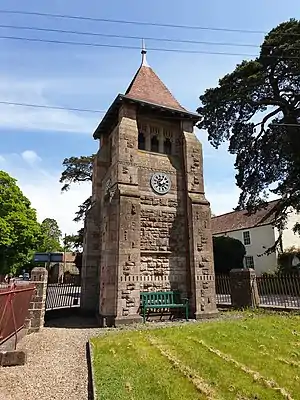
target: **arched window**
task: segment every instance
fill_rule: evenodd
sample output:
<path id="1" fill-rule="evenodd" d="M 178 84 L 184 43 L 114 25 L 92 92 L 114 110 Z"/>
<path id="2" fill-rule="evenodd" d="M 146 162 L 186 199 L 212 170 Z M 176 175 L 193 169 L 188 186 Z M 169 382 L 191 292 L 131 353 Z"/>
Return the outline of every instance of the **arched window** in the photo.
<path id="1" fill-rule="evenodd" d="M 141 131 L 138 135 L 138 149 L 143 150 L 145 150 L 145 136 Z"/>
<path id="2" fill-rule="evenodd" d="M 157 136 L 155 134 L 151 139 L 151 151 L 154 152 L 158 152 L 159 150 L 159 141 Z"/>
<path id="3" fill-rule="evenodd" d="M 169 155 L 171 154 L 172 146 L 171 140 L 168 138 L 167 137 L 164 141 L 164 153 Z"/>

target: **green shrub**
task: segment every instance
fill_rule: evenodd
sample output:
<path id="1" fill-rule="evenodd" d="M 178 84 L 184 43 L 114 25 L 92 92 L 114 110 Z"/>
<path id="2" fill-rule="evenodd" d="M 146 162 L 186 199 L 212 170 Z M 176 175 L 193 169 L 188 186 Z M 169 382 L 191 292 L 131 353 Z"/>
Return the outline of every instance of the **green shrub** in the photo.
<path id="1" fill-rule="evenodd" d="M 299 248 L 291 247 L 292 248 L 288 249 L 284 252 L 279 254 L 278 257 L 278 273 L 289 274 L 299 274 L 299 266 L 293 266 L 292 263 L 295 256 L 299 258 L 300 261 L 300 250 Z"/>
<path id="2" fill-rule="evenodd" d="M 215 272 L 218 273 L 228 274 L 231 269 L 239 268 L 243 268 L 243 260 L 246 253 L 246 249 L 242 242 L 236 239 L 230 237 L 224 236 L 218 237 L 213 237 L 213 244 L 214 262 Z"/>

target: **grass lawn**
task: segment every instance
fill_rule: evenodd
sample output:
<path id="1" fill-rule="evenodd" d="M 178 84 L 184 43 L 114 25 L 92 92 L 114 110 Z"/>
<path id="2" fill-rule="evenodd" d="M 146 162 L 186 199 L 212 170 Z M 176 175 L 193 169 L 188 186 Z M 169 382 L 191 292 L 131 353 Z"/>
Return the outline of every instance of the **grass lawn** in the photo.
<path id="1" fill-rule="evenodd" d="M 91 341 L 94 355 L 93 362 L 98 395 L 98 399 L 113 400 L 123 399 L 136 400 L 155 400 L 180 399 L 184 400 L 201 399 L 258 399 L 262 400 L 291 399 L 300 399 L 300 316 L 289 314 L 264 314 L 245 312 L 243 319 L 237 319 L 200 323 L 186 323 L 168 328 L 116 332 L 108 333 Z"/>

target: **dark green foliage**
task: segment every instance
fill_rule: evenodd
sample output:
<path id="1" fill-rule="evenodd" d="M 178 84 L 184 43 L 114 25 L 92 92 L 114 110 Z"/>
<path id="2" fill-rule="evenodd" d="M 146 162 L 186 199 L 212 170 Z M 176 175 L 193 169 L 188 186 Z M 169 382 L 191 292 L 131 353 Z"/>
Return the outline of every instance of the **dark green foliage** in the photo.
<path id="1" fill-rule="evenodd" d="M 75 264 L 79 271 L 79 273 L 81 273 L 82 265 L 82 259 L 83 253 L 81 252 L 76 252 L 75 263 Z"/>
<path id="2" fill-rule="evenodd" d="M 239 201 L 239 206 L 253 212 L 261 207 L 267 199 L 266 193 L 269 189 L 281 198 L 276 208 L 276 226 L 281 229 L 285 225 L 287 213 L 290 207 L 300 212 L 300 67 L 300 21 L 293 19 L 278 26 L 267 34 L 262 44 L 259 56 L 255 60 L 244 61 L 236 67 L 234 71 L 223 77 L 216 88 L 208 89 L 200 98 L 203 105 L 197 109 L 201 116 L 199 128 L 207 130 L 210 143 L 217 148 L 223 142 L 229 141 L 229 152 L 236 155 L 235 167 L 237 171 L 236 178 L 237 185 L 241 190 Z"/>
<path id="3" fill-rule="evenodd" d="M 63 183 L 62 191 L 66 191 L 70 189 L 71 184 L 75 183 L 90 182 L 92 181 L 93 161 L 95 156 L 94 154 L 90 156 L 86 156 L 65 158 L 63 162 L 63 166 L 65 169 L 62 174 L 60 179 L 60 183 Z M 78 210 L 74 219 L 77 222 L 84 219 L 86 214 L 91 206 L 91 197 L 89 197 L 80 205 Z"/>
<path id="4" fill-rule="evenodd" d="M 221 273 L 227 274 L 232 269 L 239 268 L 243 268 L 243 260 L 246 253 L 245 247 L 242 242 L 236 239 L 225 236 L 221 236 L 219 237 L 213 237 L 213 244 L 214 264 L 215 272 L 220 274 Z"/>
<path id="5" fill-rule="evenodd" d="M 70 235 L 66 235 L 64 239 L 64 245 L 67 251 L 72 251 L 76 250 L 77 251 L 82 248 L 83 244 L 83 240 L 84 228 L 81 228 L 77 233 L 77 234 Z"/>
<path id="6" fill-rule="evenodd" d="M 11 177 L 5 171 L 0 171 L 0 274 L 9 273 L 16 274 L 32 257 L 33 253 L 40 242 L 42 237 L 40 225 L 37 221 L 36 212 L 31 206 L 30 201 L 25 197 L 20 189 L 17 185 L 16 180 Z"/>
<path id="7" fill-rule="evenodd" d="M 83 221 L 84 220 L 87 213 L 91 207 L 92 203 L 92 198 L 90 195 L 80 206 L 79 204 L 78 210 L 74 219 L 75 222 Z"/>
<path id="8" fill-rule="evenodd" d="M 292 248 L 278 255 L 278 273 L 287 274 L 298 274 L 300 270 L 299 271 L 300 266 L 293 266 L 293 261 L 294 257 L 297 257 L 300 261 L 300 250 L 295 248 Z"/>
<path id="9" fill-rule="evenodd" d="M 47 218 L 41 223 L 42 239 L 42 240 L 38 249 L 38 251 L 43 252 L 55 252 L 62 251 L 62 247 L 60 242 L 62 235 L 57 222 L 55 219 Z"/>
<path id="10" fill-rule="evenodd" d="M 77 234 L 70 235 L 66 235 L 64 238 L 64 242 L 65 250 L 67 251 L 71 251 L 76 252 L 75 261 L 74 259 L 75 264 L 81 274 L 82 264 L 82 250 L 83 246 L 84 228 L 80 228 L 82 229 L 78 230 Z"/>
<path id="11" fill-rule="evenodd" d="M 77 183 L 84 182 L 92 180 L 92 174 L 94 154 L 90 156 L 86 156 L 65 158 L 63 162 L 65 169 L 62 174 L 60 179 L 60 183 L 64 183 L 62 190 L 65 191 L 69 189 L 72 183 Z"/>

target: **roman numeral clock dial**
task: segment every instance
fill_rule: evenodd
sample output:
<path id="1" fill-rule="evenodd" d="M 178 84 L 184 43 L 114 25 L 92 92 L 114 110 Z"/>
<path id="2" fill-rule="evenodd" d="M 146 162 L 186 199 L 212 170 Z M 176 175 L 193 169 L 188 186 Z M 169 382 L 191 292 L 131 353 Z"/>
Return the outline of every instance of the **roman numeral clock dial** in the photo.
<path id="1" fill-rule="evenodd" d="M 151 176 L 150 183 L 150 184 L 153 190 L 158 194 L 163 195 L 169 192 L 169 191 L 171 187 L 171 182 L 170 178 L 167 174 L 163 173 L 155 173 Z"/>

